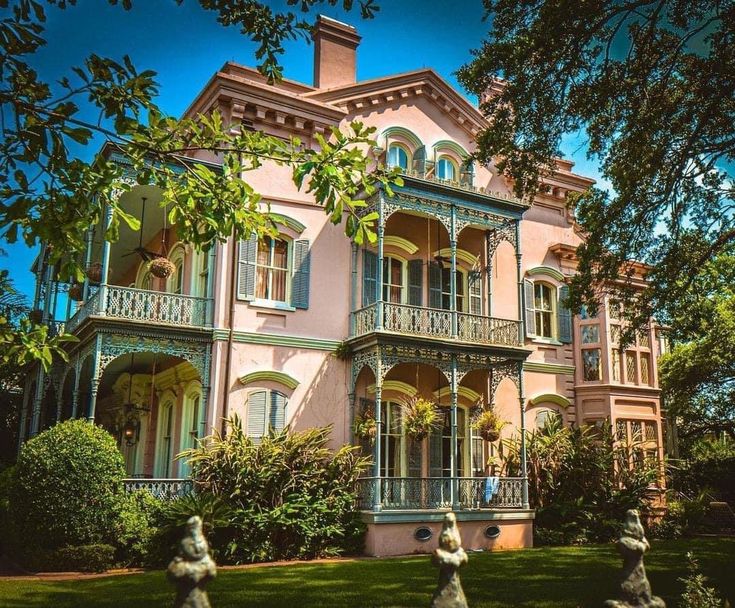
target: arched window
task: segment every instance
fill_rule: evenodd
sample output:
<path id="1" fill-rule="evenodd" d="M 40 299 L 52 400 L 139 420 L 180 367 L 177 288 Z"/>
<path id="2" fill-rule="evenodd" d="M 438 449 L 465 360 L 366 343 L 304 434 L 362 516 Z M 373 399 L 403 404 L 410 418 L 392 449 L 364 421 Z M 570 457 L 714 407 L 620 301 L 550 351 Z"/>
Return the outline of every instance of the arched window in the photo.
<path id="1" fill-rule="evenodd" d="M 407 170 L 409 166 L 409 153 L 403 146 L 394 143 L 389 146 L 387 159 L 389 168 L 394 168 L 398 167 L 402 169 Z"/>
<path id="2" fill-rule="evenodd" d="M 179 246 L 175 248 L 173 253 L 170 258 L 175 267 L 173 272 L 167 281 L 167 292 L 179 295 L 184 294 L 184 260 L 185 256 L 183 247 Z"/>
<path id="3" fill-rule="evenodd" d="M 134 286 L 139 289 L 146 290 L 152 290 L 152 281 L 153 277 L 148 269 L 148 262 L 143 261 L 139 267 Z"/>
<path id="4" fill-rule="evenodd" d="M 269 389 L 255 391 L 249 394 L 247 405 L 247 435 L 257 442 L 270 431 L 282 431 L 285 425 L 285 411 L 287 403 L 286 395 L 274 390 Z"/>
<path id="5" fill-rule="evenodd" d="M 438 159 L 436 171 L 436 177 L 439 179 L 449 181 L 457 181 L 458 170 L 455 161 L 446 156 L 443 156 Z"/>
<path id="6" fill-rule="evenodd" d="M 157 478 L 167 478 L 171 476 L 172 469 L 173 449 L 174 409 L 174 400 L 173 396 L 168 396 L 162 401 L 158 411 L 157 434 L 157 443 L 155 473 Z"/>
<path id="7" fill-rule="evenodd" d="M 429 467 L 430 477 L 451 477 L 451 453 L 452 437 L 451 410 L 447 407 L 441 407 L 440 412 L 443 416 L 443 423 L 441 427 L 429 435 Z M 456 460 L 457 474 L 460 477 L 464 476 L 469 452 L 467 439 L 470 435 L 466 408 L 459 406 L 457 410 L 457 456 Z"/>
<path id="8" fill-rule="evenodd" d="M 202 413 L 202 394 L 201 385 L 197 382 L 193 382 L 185 393 L 183 412 L 181 423 L 180 444 L 180 451 L 191 449 L 197 447 L 197 440 L 200 435 L 200 428 Z M 190 466 L 186 460 L 180 460 L 179 470 L 179 477 L 187 477 L 190 473 Z"/>

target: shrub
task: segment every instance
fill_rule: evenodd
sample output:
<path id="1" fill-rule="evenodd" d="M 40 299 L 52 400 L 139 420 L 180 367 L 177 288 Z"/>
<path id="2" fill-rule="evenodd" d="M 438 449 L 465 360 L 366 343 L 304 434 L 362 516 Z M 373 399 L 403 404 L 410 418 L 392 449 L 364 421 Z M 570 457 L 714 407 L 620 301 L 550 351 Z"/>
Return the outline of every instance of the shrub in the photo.
<path id="1" fill-rule="evenodd" d="M 125 473 L 123 458 L 112 436 L 101 428 L 82 420 L 70 420 L 56 425 L 25 443 L 20 452 L 9 496 L 9 519 L 15 547 L 21 562 L 34 561 L 34 557 L 66 547 L 115 543 L 115 536 L 120 530 L 120 513 L 124 506 L 123 480 Z"/>
<path id="2" fill-rule="evenodd" d="M 685 589 L 679 605 L 680 608 L 723 608 L 724 604 L 714 589 L 706 585 L 707 579 L 701 573 L 697 562 L 691 552 L 687 553 L 689 575 L 685 578 L 678 579 L 684 583 Z"/>
<path id="3" fill-rule="evenodd" d="M 221 561 L 236 563 L 334 555 L 361 550 L 364 527 L 355 508 L 357 479 L 370 461 L 358 456 L 359 448 L 346 446 L 334 452 L 327 448 L 330 428 L 314 429 L 292 433 L 285 431 L 273 434 L 256 443 L 244 434 L 239 418 L 234 417 L 228 421 L 230 429 L 224 437 L 217 433 L 182 456 L 190 459 L 197 487 L 196 505 L 186 504 L 185 499 L 171 507 L 173 513 L 182 506 L 181 518 L 195 506 L 213 524 L 212 545 Z M 226 511 L 228 524 L 218 531 L 216 521 Z"/>
<path id="4" fill-rule="evenodd" d="M 69 546 L 58 549 L 53 553 L 52 562 L 49 569 L 62 571 L 103 572 L 113 566 L 116 548 L 107 544 L 89 544 L 91 545 Z"/>
<path id="5" fill-rule="evenodd" d="M 169 550 L 164 557 L 158 542 L 158 531 L 163 521 L 167 501 L 155 497 L 146 490 L 139 490 L 131 494 L 124 496 L 121 502 L 120 517 L 118 521 L 115 536 L 118 546 L 116 554 L 116 562 L 125 566 L 145 566 L 161 565 L 163 557 L 170 558 L 172 554 Z"/>

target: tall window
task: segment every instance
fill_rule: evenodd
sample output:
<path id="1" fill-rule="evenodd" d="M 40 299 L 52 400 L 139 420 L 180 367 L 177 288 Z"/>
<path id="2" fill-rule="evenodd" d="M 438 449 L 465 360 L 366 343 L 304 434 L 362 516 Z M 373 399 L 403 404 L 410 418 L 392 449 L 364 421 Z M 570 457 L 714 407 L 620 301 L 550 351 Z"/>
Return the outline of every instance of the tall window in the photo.
<path id="1" fill-rule="evenodd" d="M 405 170 L 408 168 L 408 154 L 405 148 L 396 144 L 391 144 L 388 151 L 388 165 L 390 168 L 399 167 Z"/>
<path id="2" fill-rule="evenodd" d="M 157 471 L 156 473 L 158 477 L 167 478 L 171 476 L 173 439 L 173 427 L 174 405 L 173 400 L 167 400 L 160 406 L 158 416 L 158 450 Z"/>
<path id="3" fill-rule="evenodd" d="M 437 163 L 436 177 L 443 180 L 456 181 L 458 171 L 454 161 L 453 161 L 447 157 L 440 157 Z"/>
<path id="4" fill-rule="evenodd" d="M 429 437 L 430 453 L 430 477 L 451 477 L 451 412 L 449 408 L 441 408 L 440 412 L 443 416 L 443 424 L 441 428 L 431 433 Z M 457 412 L 457 452 L 456 459 L 458 476 L 464 476 L 464 461 L 465 445 L 467 433 L 466 426 L 466 410 L 458 407 Z"/>
<path id="5" fill-rule="evenodd" d="M 196 290 L 195 294 L 200 297 L 206 297 L 210 294 L 207 293 L 207 288 L 209 276 L 209 252 L 205 251 L 200 251 L 196 257 Z"/>
<path id="6" fill-rule="evenodd" d="M 401 465 L 402 455 L 402 439 L 401 408 L 398 404 L 391 402 L 381 402 L 381 420 L 385 421 L 382 426 L 381 435 L 383 450 L 381 457 L 381 475 L 387 477 L 402 477 L 402 471 Z"/>
<path id="7" fill-rule="evenodd" d="M 536 335 L 541 337 L 554 338 L 555 296 L 555 289 L 551 286 L 545 283 L 536 282 L 534 285 L 534 300 Z"/>
<path id="8" fill-rule="evenodd" d="M 289 242 L 283 239 L 266 236 L 258 240 L 258 246 L 256 268 L 256 287 L 255 294 L 256 298 L 281 302 L 286 302 L 288 298 L 289 252 Z"/>
<path id="9" fill-rule="evenodd" d="M 445 266 L 442 270 L 442 308 L 448 311 L 451 307 L 451 268 Z M 459 270 L 457 270 L 456 286 L 457 292 L 457 311 L 465 311 L 465 275 Z"/>
<path id="10" fill-rule="evenodd" d="M 404 263 L 400 260 L 389 256 L 384 258 L 383 263 L 383 300 L 388 302 L 397 303 L 402 303 L 404 284 Z"/>
<path id="11" fill-rule="evenodd" d="M 636 356 L 635 351 L 626 351 L 625 355 L 625 359 L 626 383 L 636 383 Z"/>
<path id="12" fill-rule="evenodd" d="M 618 348 L 612 348 L 611 351 L 612 377 L 613 381 L 619 382 L 622 380 L 621 365 L 622 354 Z"/>
<path id="13" fill-rule="evenodd" d="M 584 381 L 599 381 L 601 378 L 601 363 L 600 348 L 593 348 L 591 349 L 582 349 L 583 375 Z"/>
<path id="14" fill-rule="evenodd" d="M 640 353 L 640 364 L 641 384 L 650 385 L 651 378 L 650 377 L 650 355 L 647 353 Z"/>

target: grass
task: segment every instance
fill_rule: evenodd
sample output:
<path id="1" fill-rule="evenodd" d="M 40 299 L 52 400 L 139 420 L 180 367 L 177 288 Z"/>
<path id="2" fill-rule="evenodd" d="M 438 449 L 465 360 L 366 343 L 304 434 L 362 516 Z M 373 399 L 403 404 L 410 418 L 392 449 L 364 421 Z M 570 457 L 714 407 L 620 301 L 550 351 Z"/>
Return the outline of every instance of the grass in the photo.
<path id="1" fill-rule="evenodd" d="M 212 608 L 273 607 L 278 608 L 407 607 L 428 606 L 437 580 L 437 572 L 431 565 L 427 556 L 315 564 L 303 563 L 280 567 L 262 567 L 243 570 L 223 570 L 208 587 Z M 462 582 L 471 608 L 531 607 L 536 608 L 599 608 L 605 599 L 614 597 L 621 562 L 611 545 L 531 549 L 508 552 L 470 554 L 469 564 L 462 570 Z M 120 608 L 156 608 L 172 605 L 173 593 L 161 570 L 141 574 L 62 582 L 0 580 L 0 605 L 6 608 L 31 607 L 77 608 L 81 607 Z M 655 593 L 665 599 L 669 608 L 676 608 L 682 585 L 677 579 L 686 574 L 686 552 L 692 550 L 699 560 L 701 568 L 723 595 L 735 604 L 735 539 L 712 539 L 653 541 L 652 551 L 646 556 L 646 567 Z"/>

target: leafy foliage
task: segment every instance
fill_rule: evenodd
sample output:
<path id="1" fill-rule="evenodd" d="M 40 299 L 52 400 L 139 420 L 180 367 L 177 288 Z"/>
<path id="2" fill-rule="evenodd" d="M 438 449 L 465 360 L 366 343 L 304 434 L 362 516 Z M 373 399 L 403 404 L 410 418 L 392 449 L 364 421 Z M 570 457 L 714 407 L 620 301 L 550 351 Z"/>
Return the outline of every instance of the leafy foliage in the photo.
<path id="1" fill-rule="evenodd" d="M 415 397 L 403 403 L 401 408 L 402 424 L 406 435 L 415 440 L 419 441 L 425 438 L 431 432 L 441 426 L 443 418 L 438 411 L 436 403 L 421 397 Z"/>
<path id="2" fill-rule="evenodd" d="M 685 590 L 682 596 L 679 608 L 724 608 L 725 604 L 718 595 L 715 589 L 707 586 L 707 580 L 705 576 L 701 574 L 698 564 L 693 554 L 690 551 L 687 555 L 689 575 L 679 580 L 685 584 Z"/>
<path id="3" fill-rule="evenodd" d="M 53 569 L 99 573 L 106 571 L 114 564 L 115 548 L 108 544 L 92 544 L 87 545 L 63 547 L 55 551 L 53 555 L 53 565 L 58 566 Z"/>
<path id="4" fill-rule="evenodd" d="M 356 480 L 367 465 L 367 460 L 358 456 L 359 448 L 344 446 L 335 452 L 327 449 L 330 428 L 314 429 L 293 433 L 285 431 L 267 436 L 257 444 L 244 433 L 239 417 L 228 419 L 229 430 L 225 436 L 216 433 L 194 449 L 186 451 L 181 457 L 190 459 L 197 490 L 197 498 L 177 500 L 169 514 L 169 521 L 179 526 L 192 507 L 208 521 L 213 533 L 211 540 L 220 560 L 234 563 L 323 556 L 359 551 L 365 529 L 354 507 L 356 499 Z"/>
<path id="5" fill-rule="evenodd" d="M 512 179 L 517 195 L 530 197 L 538 189 L 540 179 L 553 170 L 563 136 L 586 136 L 589 156 L 599 161 L 603 178 L 611 184 L 611 192 L 594 189 L 571 199 L 586 237 L 577 252 L 581 260 L 572 282 L 571 303 L 576 310 L 586 301 L 594 311 L 598 287 L 607 281 L 632 277 L 631 259 L 650 264 L 648 288 L 642 294 L 629 283 L 621 293 L 631 320 L 644 324 L 655 311 L 660 316 L 682 298 L 708 261 L 735 245 L 733 173 L 735 100 L 731 94 L 735 87 L 735 5 L 712 0 L 689 3 L 674 0 L 601 0 L 582 4 L 565 0 L 484 0 L 487 17 L 493 21 L 488 37 L 471 62 L 459 71 L 459 79 L 471 92 L 481 95 L 489 126 L 478 138 L 480 160 L 498 160 L 498 168 Z"/>
<path id="6" fill-rule="evenodd" d="M 614 441 L 609 427 L 601 430 L 594 427 L 573 428 L 564 425 L 559 416 L 552 416 L 543 429 L 530 432 L 526 438 L 530 504 L 538 510 L 534 528 L 540 541 L 549 544 L 591 542 L 607 542 L 614 538 L 627 510 L 633 508 L 646 510 L 646 497 L 650 486 L 659 472 L 652 468 L 629 468 L 631 447 Z M 520 466 L 520 437 L 515 437 L 505 442 L 508 473 L 516 474 Z"/>

